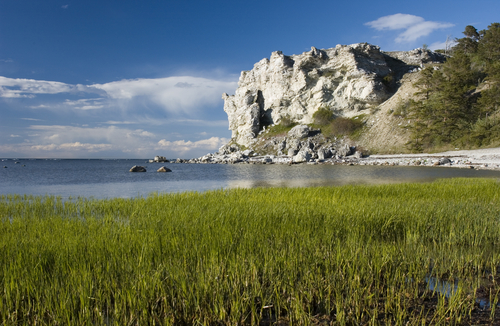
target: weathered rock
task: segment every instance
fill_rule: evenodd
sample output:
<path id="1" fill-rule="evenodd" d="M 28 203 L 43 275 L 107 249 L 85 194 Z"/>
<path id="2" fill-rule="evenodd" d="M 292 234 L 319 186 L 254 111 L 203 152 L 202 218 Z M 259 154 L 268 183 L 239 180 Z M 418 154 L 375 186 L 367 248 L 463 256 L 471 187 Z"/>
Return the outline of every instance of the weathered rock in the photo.
<path id="1" fill-rule="evenodd" d="M 451 163 L 451 161 L 447 158 L 442 158 L 439 160 L 439 164 L 442 165 Z"/>
<path id="2" fill-rule="evenodd" d="M 298 151 L 296 150 L 298 149 L 290 148 L 288 150 L 288 156 L 290 156 L 291 157 L 296 155 Z"/>
<path id="3" fill-rule="evenodd" d="M 164 166 L 160 167 L 157 171 L 158 172 L 172 172 L 172 170 Z"/>
<path id="4" fill-rule="evenodd" d="M 145 167 L 141 166 L 138 166 L 136 165 L 134 166 L 128 171 L 133 172 L 146 172 L 146 171 Z"/>
<path id="5" fill-rule="evenodd" d="M 253 151 L 249 149 L 244 151 L 243 150 L 242 155 L 247 157 L 251 155 L 253 152 Z"/>
<path id="6" fill-rule="evenodd" d="M 441 63 L 446 60 L 446 56 L 440 53 L 435 52 L 425 49 L 420 48 L 409 51 L 405 51 L 383 52 L 392 57 L 402 61 L 409 65 L 419 66 L 426 63 Z"/>
<path id="7" fill-rule="evenodd" d="M 309 126 L 305 125 L 298 125 L 294 127 L 288 132 L 288 137 L 295 139 L 302 139 L 308 137 L 310 130 Z"/>
<path id="8" fill-rule="evenodd" d="M 311 51 L 296 55 L 287 56 L 280 52 L 273 52 L 269 59 L 265 58 L 255 64 L 252 70 L 242 72 L 234 95 L 223 94 L 225 112 L 227 113 L 233 142 L 241 145 L 250 146 L 255 142 L 255 138 L 266 126 L 281 123 L 284 119 L 301 124 L 313 123 L 313 114 L 321 107 L 330 109 L 334 115 L 351 117 L 368 111 L 389 98 L 398 86 L 398 81 L 408 71 L 418 69 L 423 63 L 444 61 L 445 57 L 427 50 L 419 49 L 407 52 L 382 52 L 379 47 L 365 43 L 349 45 L 338 45 L 334 48 L 320 50 L 312 47 Z"/>
<path id="9" fill-rule="evenodd" d="M 297 163 L 308 162 L 311 158 L 311 154 L 306 150 L 300 150 L 293 158 L 293 162 Z"/>
<path id="10" fill-rule="evenodd" d="M 337 149 L 336 156 L 340 158 L 345 157 L 352 154 L 351 147 L 347 144 Z"/>
<path id="11" fill-rule="evenodd" d="M 359 151 L 357 151 L 353 154 L 352 154 L 354 158 L 359 159 L 363 157 L 362 153 Z"/>
<path id="12" fill-rule="evenodd" d="M 155 156 L 153 160 L 153 162 L 165 162 L 168 160 L 163 156 Z"/>

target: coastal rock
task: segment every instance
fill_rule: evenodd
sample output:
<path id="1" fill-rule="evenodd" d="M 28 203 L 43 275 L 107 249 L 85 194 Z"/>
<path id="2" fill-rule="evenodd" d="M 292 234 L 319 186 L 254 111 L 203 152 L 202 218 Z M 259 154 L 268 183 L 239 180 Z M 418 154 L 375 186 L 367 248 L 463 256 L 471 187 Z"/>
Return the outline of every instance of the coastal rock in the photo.
<path id="1" fill-rule="evenodd" d="M 439 160 L 439 164 L 441 165 L 450 164 L 451 162 L 452 161 L 447 158 L 442 158 Z"/>
<path id="2" fill-rule="evenodd" d="M 296 154 L 293 158 L 293 162 L 295 163 L 299 163 L 308 162 L 311 158 L 311 154 L 306 150 L 302 150 Z"/>
<path id="3" fill-rule="evenodd" d="M 419 49 L 407 52 L 382 52 L 379 47 L 365 43 L 348 45 L 338 45 L 334 48 L 320 50 L 314 47 L 310 51 L 297 55 L 288 56 L 279 51 L 272 53 L 269 59 L 265 58 L 255 64 L 252 70 L 241 72 L 237 89 L 234 95 L 223 94 L 224 109 L 228 116 L 229 128 L 232 132 L 232 142 L 238 144 L 250 147 L 256 142 L 256 137 L 268 126 L 279 124 L 285 121 L 303 125 L 312 123 L 314 113 L 320 108 L 330 109 L 335 116 L 352 117 L 368 113 L 390 97 L 397 90 L 398 82 L 404 74 L 420 68 L 423 63 L 444 61 L 445 57 L 428 50 Z"/>
<path id="4" fill-rule="evenodd" d="M 141 166 L 138 166 L 136 165 L 134 166 L 128 171 L 133 172 L 146 172 L 146 171 L 145 167 Z"/>
<path id="5" fill-rule="evenodd" d="M 288 137 L 296 139 L 302 139 L 308 137 L 310 130 L 309 126 L 305 125 L 298 125 L 294 127 L 288 132 Z"/>
<path id="6" fill-rule="evenodd" d="M 164 166 L 160 167 L 157 171 L 158 172 L 172 172 L 172 170 Z"/>
<path id="7" fill-rule="evenodd" d="M 167 162 L 167 159 L 163 156 L 155 156 L 153 160 L 150 160 L 150 163 L 163 162 Z"/>
<path id="8" fill-rule="evenodd" d="M 346 145 L 343 146 L 337 149 L 336 155 L 340 158 L 348 156 L 352 154 L 352 151 L 350 146 L 346 144 Z"/>

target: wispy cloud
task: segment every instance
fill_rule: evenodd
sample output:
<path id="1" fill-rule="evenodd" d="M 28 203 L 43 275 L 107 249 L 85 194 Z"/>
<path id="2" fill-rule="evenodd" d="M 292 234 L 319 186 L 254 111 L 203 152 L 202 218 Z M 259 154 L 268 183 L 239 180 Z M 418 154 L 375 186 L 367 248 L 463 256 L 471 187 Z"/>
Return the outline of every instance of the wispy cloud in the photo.
<path id="1" fill-rule="evenodd" d="M 75 142 L 73 143 L 54 144 L 44 145 L 29 145 L 30 151 L 43 152 L 49 152 L 62 151 L 66 153 L 76 151 L 81 152 L 92 153 L 105 151 L 113 149 L 111 144 L 95 144 Z"/>
<path id="2" fill-rule="evenodd" d="M 438 49 L 444 49 L 448 48 L 448 49 L 456 45 L 457 43 L 453 40 L 451 40 L 447 43 L 446 41 L 442 42 L 435 42 L 430 45 L 429 44 L 429 49 L 434 51 Z"/>
<path id="3" fill-rule="evenodd" d="M 228 120 L 210 120 L 188 119 L 165 119 L 151 118 L 141 117 L 133 121 L 129 120 L 118 121 L 116 120 L 109 120 L 105 122 L 101 122 L 102 124 L 111 125 L 129 125 L 134 124 L 159 126 L 162 125 L 180 125 L 192 127 L 228 127 Z"/>
<path id="4" fill-rule="evenodd" d="M 81 92 L 88 93 L 105 93 L 101 90 L 80 84 L 73 85 L 60 82 L 17 78 L 16 79 L 0 76 L 0 97 L 15 98 L 32 98 L 40 94 L 80 93 Z"/>
<path id="5" fill-rule="evenodd" d="M 153 107 L 166 112 L 192 115 L 204 107 L 218 104 L 221 100 L 221 94 L 225 92 L 231 93 L 237 88 L 237 80 L 218 80 L 206 78 L 187 76 L 177 76 L 153 79 L 127 79 L 103 84 L 85 85 L 78 84 L 74 85 L 60 82 L 28 79 L 15 79 L 0 76 L 0 97 L 9 98 L 33 98 L 42 94 L 69 94 L 82 96 L 87 98 L 75 100 L 66 99 L 57 103 L 38 103 L 29 107 L 33 109 L 62 109 L 91 110 L 113 108 L 131 112 L 137 112 L 137 108 L 149 108 Z M 88 98 L 92 94 L 98 94 L 100 98 Z"/>
<path id="6" fill-rule="evenodd" d="M 66 9 L 70 6 L 67 4 L 60 7 L 63 9 Z"/>
<path id="7" fill-rule="evenodd" d="M 65 100 L 64 104 L 69 106 L 75 109 L 82 110 L 93 110 L 100 109 L 104 108 L 105 105 L 102 98 L 98 98 L 96 99 L 89 99 L 69 100 Z"/>
<path id="8" fill-rule="evenodd" d="M 164 139 L 160 140 L 156 149 L 166 149 L 171 150 L 177 152 L 182 155 L 183 154 L 193 150 L 194 149 L 203 149 L 207 151 L 207 152 L 216 150 L 226 143 L 230 140 L 226 138 L 214 137 L 210 137 L 212 138 L 196 141 L 195 142 L 182 140 L 174 141 L 168 141 Z"/>
<path id="9" fill-rule="evenodd" d="M 396 37 L 395 42 L 398 43 L 407 43 L 415 41 L 420 38 L 430 34 L 436 30 L 448 28 L 455 26 L 451 23 L 427 21 L 422 17 L 406 14 L 397 13 L 397 14 L 377 18 L 379 19 L 364 24 L 379 31 L 390 30 L 405 30 Z"/>
<path id="10" fill-rule="evenodd" d="M 24 142 L 13 145 L 0 145 L 0 152 L 8 152 L 31 157 L 87 157 L 93 153 L 101 153 L 102 156 L 111 151 L 117 155 L 123 157 L 151 157 L 158 154 L 170 157 L 197 157 L 216 150 L 222 145 L 227 143 L 229 139 L 221 137 L 213 137 L 196 141 L 182 140 L 169 140 L 142 129 L 136 129 L 120 128 L 116 126 L 102 127 L 89 127 L 58 125 L 33 125 L 28 128 L 32 133 Z M 18 135 L 11 135 L 11 137 L 18 137 Z"/>
<path id="11" fill-rule="evenodd" d="M 225 92 L 231 92 L 235 90 L 238 82 L 234 81 L 217 80 L 205 78 L 188 76 L 175 76 L 171 77 L 152 79 L 143 79 L 123 80 L 102 84 L 95 84 L 90 87 L 104 90 L 110 98 L 117 100 L 122 105 L 126 107 L 137 107 L 137 102 L 148 102 L 162 108 L 166 111 L 173 113 L 193 113 L 202 106 L 213 105 L 220 102 L 221 94 Z"/>

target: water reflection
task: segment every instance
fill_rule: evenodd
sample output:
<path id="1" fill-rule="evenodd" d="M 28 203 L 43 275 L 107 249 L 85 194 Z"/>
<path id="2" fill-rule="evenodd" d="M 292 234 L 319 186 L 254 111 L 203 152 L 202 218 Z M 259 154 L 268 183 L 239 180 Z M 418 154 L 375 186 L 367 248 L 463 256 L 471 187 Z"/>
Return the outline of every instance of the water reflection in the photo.
<path id="1" fill-rule="evenodd" d="M 448 168 L 385 166 L 295 165 L 253 165 L 249 164 L 229 165 L 185 164 L 169 164 L 172 173 L 156 173 L 159 164 L 146 164 L 148 172 L 144 173 L 128 173 L 131 166 L 144 164 L 144 160 L 59 160 L 55 161 L 39 160 L 23 160 L 24 167 L 11 163 L 8 169 L 0 169 L 0 194 L 14 194 L 53 195 L 65 197 L 87 197 L 102 198 L 146 196 L 154 192 L 169 192 L 202 191 L 225 188 L 291 187 L 333 186 L 351 184 L 380 184 L 410 182 L 428 182 L 440 178 L 463 177 L 500 177 L 500 171 L 475 170 Z"/>

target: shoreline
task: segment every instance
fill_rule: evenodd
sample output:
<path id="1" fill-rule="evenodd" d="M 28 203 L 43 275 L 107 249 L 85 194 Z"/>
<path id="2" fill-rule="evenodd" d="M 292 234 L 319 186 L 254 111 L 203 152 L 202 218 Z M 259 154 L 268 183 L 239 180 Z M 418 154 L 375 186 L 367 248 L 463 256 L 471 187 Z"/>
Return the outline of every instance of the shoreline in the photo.
<path id="1" fill-rule="evenodd" d="M 401 166 L 423 166 L 465 168 L 472 169 L 500 170 L 500 147 L 494 148 L 471 150 L 459 150 L 436 153 L 402 154 L 386 154 L 363 156 L 359 152 L 355 152 L 351 155 L 321 159 L 317 159 L 305 157 L 299 161 L 294 157 L 283 155 L 279 156 L 273 155 L 259 155 L 253 154 L 249 151 L 237 151 L 227 154 L 211 153 L 202 157 L 187 160 L 183 159 L 167 160 L 168 163 L 216 164 L 307 164 L 312 165 L 321 164 L 344 165 L 378 165 Z"/>

